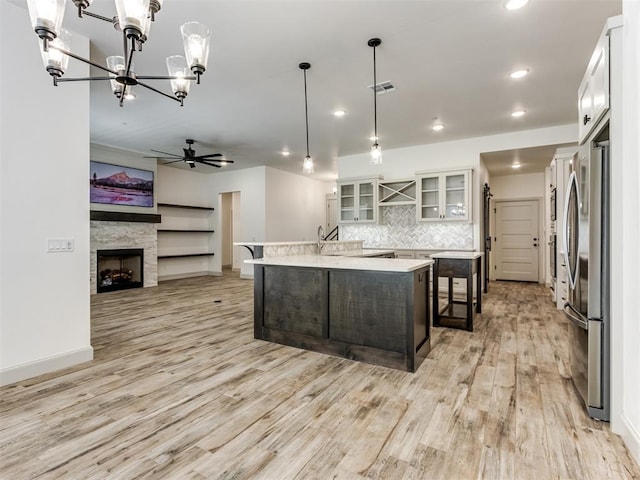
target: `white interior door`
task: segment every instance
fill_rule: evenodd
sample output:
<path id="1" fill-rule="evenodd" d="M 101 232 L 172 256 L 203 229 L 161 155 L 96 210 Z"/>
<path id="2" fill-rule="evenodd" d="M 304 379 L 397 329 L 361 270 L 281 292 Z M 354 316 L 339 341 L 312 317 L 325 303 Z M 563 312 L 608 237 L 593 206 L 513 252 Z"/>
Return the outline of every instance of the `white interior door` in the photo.
<path id="1" fill-rule="evenodd" d="M 539 205 L 537 199 L 528 201 L 497 201 L 495 221 L 496 229 L 496 239 L 493 249 L 495 253 L 495 279 L 500 280 L 509 280 L 539 282 L 539 257 L 540 253 L 539 218 Z"/>

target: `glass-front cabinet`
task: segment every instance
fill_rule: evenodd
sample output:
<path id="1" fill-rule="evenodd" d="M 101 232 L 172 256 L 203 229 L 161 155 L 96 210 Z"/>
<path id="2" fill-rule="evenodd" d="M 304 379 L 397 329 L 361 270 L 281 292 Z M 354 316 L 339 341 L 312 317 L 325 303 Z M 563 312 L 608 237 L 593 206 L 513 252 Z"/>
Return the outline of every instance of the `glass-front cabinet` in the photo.
<path id="1" fill-rule="evenodd" d="M 467 222 L 471 221 L 471 210 L 470 197 L 471 189 L 470 184 L 471 174 L 470 170 L 427 173 L 418 176 L 419 193 L 418 198 L 417 221 L 434 221 L 438 222 L 449 221 L 462 221 Z"/>
<path id="2" fill-rule="evenodd" d="M 364 179 L 346 182 L 342 182 L 338 184 L 339 219 L 340 223 L 377 223 L 377 179 Z"/>

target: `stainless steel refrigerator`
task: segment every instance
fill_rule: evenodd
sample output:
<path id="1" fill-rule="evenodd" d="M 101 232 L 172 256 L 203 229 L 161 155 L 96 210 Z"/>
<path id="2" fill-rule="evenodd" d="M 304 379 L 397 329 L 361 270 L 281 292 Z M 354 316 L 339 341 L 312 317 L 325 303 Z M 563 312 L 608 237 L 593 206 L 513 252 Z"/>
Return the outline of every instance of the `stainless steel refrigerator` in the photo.
<path id="1" fill-rule="evenodd" d="M 564 209 L 564 252 L 569 284 L 568 302 L 564 305 L 564 313 L 569 322 L 569 356 L 571 373 L 574 385 L 584 401 L 589 414 L 593 418 L 608 421 L 610 414 L 610 373 L 609 244 L 609 174 L 610 156 L 608 118 L 604 118 L 600 125 L 572 159 Z"/>

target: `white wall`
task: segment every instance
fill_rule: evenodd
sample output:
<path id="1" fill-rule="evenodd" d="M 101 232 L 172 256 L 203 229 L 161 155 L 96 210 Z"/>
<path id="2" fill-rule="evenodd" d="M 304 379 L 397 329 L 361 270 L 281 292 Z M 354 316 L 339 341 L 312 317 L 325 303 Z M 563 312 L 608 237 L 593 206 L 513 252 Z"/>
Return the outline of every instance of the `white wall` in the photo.
<path id="1" fill-rule="evenodd" d="M 500 176 L 492 176 L 490 185 L 494 200 L 504 200 L 530 198 L 545 198 L 545 173 L 535 173 L 531 174 L 527 174 Z"/>
<path id="2" fill-rule="evenodd" d="M 383 165 L 370 165 L 368 152 L 338 158 L 338 179 L 377 175 L 381 175 L 388 180 L 412 176 L 418 171 L 442 171 L 466 168 L 474 169 L 472 186 L 474 237 L 474 249 L 480 249 L 480 231 L 482 200 L 482 189 L 486 176 L 485 172 L 480 168 L 480 153 L 574 142 L 577 136 L 577 124 L 559 126 L 446 142 L 393 149 L 383 150 Z"/>
<path id="3" fill-rule="evenodd" d="M 638 301 L 638 272 L 640 268 L 640 255 L 637 248 L 640 243 L 640 196 L 638 190 L 640 183 L 640 170 L 637 163 L 640 153 L 639 121 L 640 107 L 640 97 L 638 90 L 640 79 L 640 4 L 635 1 L 623 1 L 624 26 L 623 30 L 622 87 L 624 102 L 620 96 L 612 97 L 612 109 L 622 109 L 622 124 L 612 118 L 612 133 L 621 130 L 622 149 L 612 141 L 612 239 L 611 252 L 612 274 L 612 414 L 612 430 L 621 434 L 635 459 L 640 464 L 640 366 L 640 307 Z"/>
<path id="4" fill-rule="evenodd" d="M 303 176 L 271 168 L 266 168 L 266 214 L 267 218 L 266 229 L 266 241 L 303 241 L 316 240 L 318 226 L 324 226 L 326 222 L 326 194 L 332 192 L 333 183 L 322 182 Z"/>
<path id="5" fill-rule="evenodd" d="M 90 342 L 89 265 L 89 167 L 89 82 L 62 84 L 56 88 L 42 65 L 38 40 L 31 28 L 27 9 L 5 1 L 0 4 L 0 60 L 4 75 L 0 81 L 0 136 L 0 295 L 0 384 L 10 383 L 92 359 L 93 352 Z M 46 253 L 45 246 L 48 238 L 74 239 L 74 251 L 70 253 Z M 74 34 L 73 51 L 85 57 L 89 57 L 89 41 Z M 68 76 L 88 76 L 89 68 L 71 59 Z M 18 66 L 19 78 L 6 76 L 10 65 Z"/>
<path id="6" fill-rule="evenodd" d="M 232 192 L 232 212 L 233 234 L 233 239 L 241 239 L 240 235 L 242 222 L 241 211 L 241 192 Z M 241 268 L 242 251 L 246 249 L 241 246 L 233 246 L 233 264 L 232 268 L 235 270 L 240 270 Z"/>

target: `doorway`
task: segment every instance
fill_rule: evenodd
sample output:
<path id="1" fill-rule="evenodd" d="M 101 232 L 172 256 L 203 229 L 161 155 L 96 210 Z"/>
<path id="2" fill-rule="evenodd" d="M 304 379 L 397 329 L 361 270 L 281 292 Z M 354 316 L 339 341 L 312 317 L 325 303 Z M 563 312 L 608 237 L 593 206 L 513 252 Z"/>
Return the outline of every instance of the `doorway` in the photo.
<path id="1" fill-rule="evenodd" d="M 495 244 L 493 248 L 495 255 L 495 263 L 494 268 L 496 280 L 509 280 L 535 282 L 539 282 L 540 237 L 539 230 L 539 200 L 523 200 L 519 201 L 495 201 Z"/>
<path id="2" fill-rule="evenodd" d="M 221 250 L 221 267 L 223 271 L 228 270 L 239 271 L 241 258 L 239 250 L 241 248 L 232 244 L 239 238 L 240 218 L 240 192 L 226 192 L 220 194 L 219 200 L 220 212 L 220 228 Z"/>

